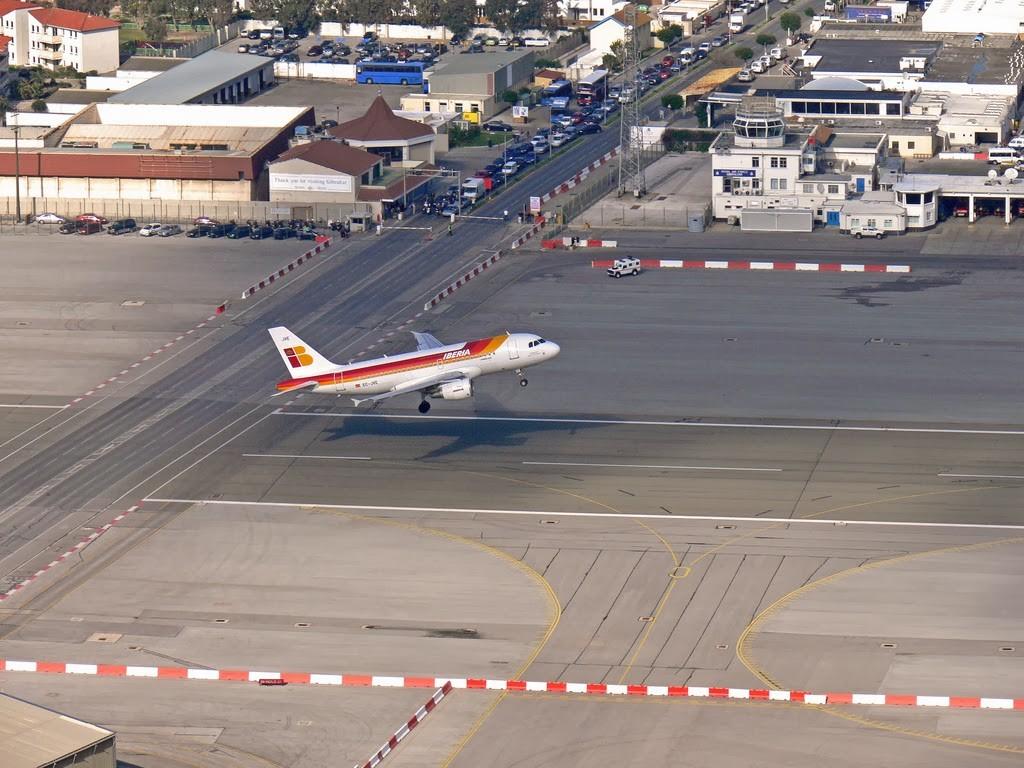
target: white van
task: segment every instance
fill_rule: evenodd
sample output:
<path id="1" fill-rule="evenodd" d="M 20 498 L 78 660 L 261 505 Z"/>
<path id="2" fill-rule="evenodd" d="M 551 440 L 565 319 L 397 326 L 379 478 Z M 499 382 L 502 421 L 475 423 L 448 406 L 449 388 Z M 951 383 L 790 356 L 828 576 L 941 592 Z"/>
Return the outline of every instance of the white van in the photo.
<path id="1" fill-rule="evenodd" d="M 549 38 L 537 37 L 529 37 L 524 40 L 525 47 L 545 47 L 551 44 Z"/>
<path id="2" fill-rule="evenodd" d="M 1011 148 L 1015 149 L 1019 151 L 1024 149 L 1024 134 L 1016 136 L 1007 142 L 1007 146 Z"/>
<path id="3" fill-rule="evenodd" d="M 1020 157 L 1018 149 L 1010 147 L 995 147 L 988 150 L 988 162 L 991 164 L 1016 164 Z"/>

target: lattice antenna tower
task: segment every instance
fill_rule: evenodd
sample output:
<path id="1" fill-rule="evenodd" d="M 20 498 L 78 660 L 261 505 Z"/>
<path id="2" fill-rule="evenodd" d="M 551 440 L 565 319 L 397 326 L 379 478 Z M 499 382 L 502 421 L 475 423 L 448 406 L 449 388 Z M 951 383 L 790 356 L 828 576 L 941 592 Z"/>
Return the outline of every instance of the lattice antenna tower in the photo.
<path id="1" fill-rule="evenodd" d="M 618 197 L 628 193 L 636 197 L 640 197 L 646 194 L 646 182 L 642 159 L 643 143 L 640 128 L 642 122 L 641 97 L 638 86 L 637 79 L 641 57 L 638 36 L 636 32 L 637 14 L 647 12 L 647 6 L 630 4 L 623 8 L 625 23 L 624 33 L 623 74 L 623 84 L 632 88 L 632 96 L 623 106 L 620 123 L 620 147 L 618 177 Z"/>

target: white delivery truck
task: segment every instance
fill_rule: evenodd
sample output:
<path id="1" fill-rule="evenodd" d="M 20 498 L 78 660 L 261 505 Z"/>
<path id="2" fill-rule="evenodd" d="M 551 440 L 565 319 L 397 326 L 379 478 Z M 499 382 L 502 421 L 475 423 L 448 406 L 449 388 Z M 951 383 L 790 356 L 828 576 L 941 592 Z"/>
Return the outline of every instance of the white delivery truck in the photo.
<path id="1" fill-rule="evenodd" d="M 744 13 L 732 13 L 729 17 L 729 32 L 732 34 L 737 34 L 742 32 L 746 26 L 746 19 Z"/>
<path id="2" fill-rule="evenodd" d="M 486 195 L 486 187 L 484 179 L 480 178 L 471 178 L 464 181 L 462 185 L 461 192 L 462 196 L 469 201 L 474 204 L 480 201 Z"/>

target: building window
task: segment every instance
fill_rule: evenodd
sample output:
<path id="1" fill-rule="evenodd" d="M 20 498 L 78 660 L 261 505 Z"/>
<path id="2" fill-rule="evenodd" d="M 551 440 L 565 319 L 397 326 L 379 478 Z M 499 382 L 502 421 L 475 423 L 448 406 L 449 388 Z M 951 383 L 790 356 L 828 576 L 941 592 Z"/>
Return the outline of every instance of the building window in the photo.
<path id="1" fill-rule="evenodd" d="M 916 205 L 921 203 L 921 193 L 907 193 L 905 196 L 905 203 L 909 205 Z"/>
<path id="2" fill-rule="evenodd" d="M 770 158 L 770 167 L 773 168 L 778 168 L 779 166 L 779 158 L 774 156 Z"/>
<path id="3" fill-rule="evenodd" d="M 464 112 L 463 108 L 464 104 L 456 102 L 454 106 L 455 110 L 455 112 L 460 113 Z"/>
<path id="4" fill-rule="evenodd" d="M 778 190 L 787 190 L 788 186 L 788 182 L 786 178 L 778 179 Z"/>
<path id="5" fill-rule="evenodd" d="M 934 193 L 930 191 L 923 193 L 923 203 L 928 204 L 933 203 Z"/>
<path id="6" fill-rule="evenodd" d="M 806 194 L 810 194 L 814 192 L 814 184 L 803 184 L 803 192 Z"/>
<path id="7" fill-rule="evenodd" d="M 865 105 L 862 103 L 852 103 L 850 113 L 854 115 L 861 115 L 865 114 Z"/>
<path id="8" fill-rule="evenodd" d="M 839 194 L 839 184 L 829 184 L 827 188 L 828 194 Z"/>
<path id="9" fill-rule="evenodd" d="M 884 229 L 889 229 L 893 227 L 893 220 L 891 219 L 887 219 L 883 220 Z"/>
<path id="10" fill-rule="evenodd" d="M 806 112 L 806 103 L 802 101 L 795 101 L 791 103 L 791 111 L 795 114 L 802 114 Z"/>
<path id="11" fill-rule="evenodd" d="M 840 102 L 835 104 L 835 110 L 836 114 L 845 115 L 849 115 L 851 111 L 851 105 L 846 102 Z"/>
<path id="12" fill-rule="evenodd" d="M 723 193 L 731 193 L 733 188 L 732 181 L 733 181 L 731 177 L 725 176 L 722 180 L 722 189 Z"/>
<path id="13" fill-rule="evenodd" d="M 751 166 L 754 168 L 758 168 L 760 165 L 760 158 L 754 155 L 751 159 Z"/>
<path id="14" fill-rule="evenodd" d="M 880 108 L 878 103 L 869 103 L 865 105 L 865 114 L 872 115 L 876 115 L 880 114 Z"/>
<path id="15" fill-rule="evenodd" d="M 870 227 L 875 227 L 877 226 L 877 222 L 874 218 L 871 218 L 867 219 L 867 226 Z"/>
<path id="16" fill-rule="evenodd" d="M 752 179 L 750 183 L 751 188 L 754 189 L 759 190 L 760 188 L 760 180 L 758 179 Z"/>
<path id="17" fill-rule="evenodd" d="M 897 116 L 901 114 L 901 103 L 890 103 L 886 105 L 886 114 L 892 116 L 894 115 Z"/>
<path id="18" fill-rule="evenodd" d="M 910 149 L 914 149 L 916 145 L 915 141 L 907 141 L 907 148 Z"/>

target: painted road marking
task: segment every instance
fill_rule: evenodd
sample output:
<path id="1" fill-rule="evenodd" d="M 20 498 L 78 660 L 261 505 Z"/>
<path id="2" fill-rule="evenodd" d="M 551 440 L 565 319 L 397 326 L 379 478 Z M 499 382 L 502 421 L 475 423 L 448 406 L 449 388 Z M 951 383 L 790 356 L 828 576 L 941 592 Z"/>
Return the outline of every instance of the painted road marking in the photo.
<path id="1" fill-rule="evenodd" d="M 61 410 L 67 407 L 67 405 L 48 405 L 26 404 L 0 404 L 0 408 L 11 408 L 40 409 L 52 409 Z"/>
<path id="2" fill-rule="evenodd" d="M 618 464 L 610 463 L 560 462 L 522 461 L 522 465 L 547 466 L 562 466 L 608 468 L 655 469 L 726 471 L 753 472 L 783 472 L 781 468 L 722 467 L 712 466 L 653 465 Z"/>
<path id="3" fill-rule="evenodd" d="M 968 474 L 946 473 L 940 473 L 936 476 L 942 477 L 995 479 L 1017 479 L 1024 480 L 1024 475 L 1008 475 L 986 474 Z"/>
<path id="4" fill-rule="evenodd" d="M 1006 430 L 954 428 L 927 428 L 868 426 L 770 424 L 682 421 L 636 420 L 531 417 L 466 416 L 421 414 L 377 414 L 371 413 L 286 411 L 278 409 L 271 415 L 304 417 L 350 418 L 475 421 L 526 423 L 580 424 L 620 426 L 643 426 L 748 429 L 869 432 L 885 432 L 923 434 L 949 434 L 1015 436 L 1024 436 L 1024 430 Z"/>
<path id="5" fill-rule="evenodd" d="M 333 504 L 304 502 L 276 502 L 146 497 L 142 502 L 274 507 L 318 508 L 359 511 L 434 513 L 460 513 L 474 515 L 492 515 L 637 519 L 656 519 L 663 522 L 676 521 L 695 521 L 800 524 L 839 526 L 884 526 L 918 528 L 936 528 L 994 530 L 1024 530 L 1024 525 L 1002 524 L 924 522 L 918 521 L 844 520 L 813 518 L 781 518 L 730 516 L 684 515 L 638 513 L 589 512 L 558 512 L 554 511 L 410 506 L 393 506 L 354 504 Z"/>
<path id="6" fill-rule="evenodd" d="M 242 453 L 243 457 L 271 458 L 292 459 L 312 459 L 335 460 L 369 461 L 373 458 L 366 456 L 344 456 L 322 455 L 273 454 Z"/>

